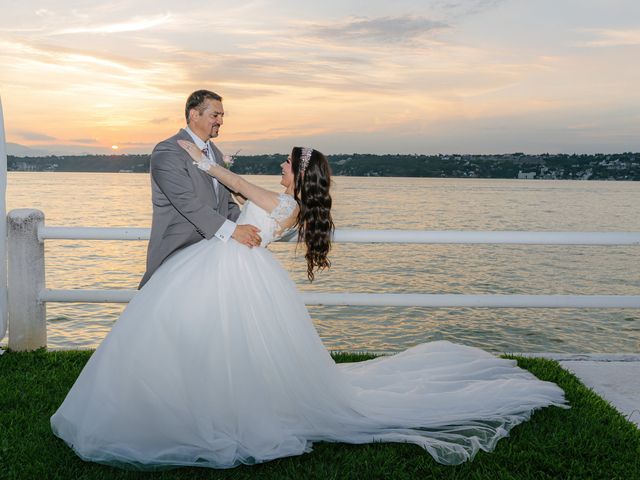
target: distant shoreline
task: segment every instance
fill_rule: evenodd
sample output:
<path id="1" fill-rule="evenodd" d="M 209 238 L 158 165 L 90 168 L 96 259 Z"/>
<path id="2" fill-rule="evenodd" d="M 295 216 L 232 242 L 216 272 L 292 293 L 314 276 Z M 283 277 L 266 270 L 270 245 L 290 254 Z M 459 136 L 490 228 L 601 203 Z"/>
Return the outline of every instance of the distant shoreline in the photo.
<path id="1" fill-rule="evenodd" d="M 328 156 L 334 175 L 339 176 L 393 177 L 451 178 L 472 178 L 598 180 L 617 180 L 640 181 L 640 153 L 600 154 L 550 154 L 530 155 L 522 153 L 495 155 L 442 155 L 411 155 L 401 154 L 385 155 L 363 154 L 340 154 Z M 79 155 L 74 156 L 17 157 L 8 155 L 8 171 L 113 173 L 148 173 L 150 155 Z M 268 154 L 270 155 L 237 156 L 233 171 L 243 174 L 254 174 L 279 175 L 281 171 L 280 165 L 286 158 L 286 154 Z"/>

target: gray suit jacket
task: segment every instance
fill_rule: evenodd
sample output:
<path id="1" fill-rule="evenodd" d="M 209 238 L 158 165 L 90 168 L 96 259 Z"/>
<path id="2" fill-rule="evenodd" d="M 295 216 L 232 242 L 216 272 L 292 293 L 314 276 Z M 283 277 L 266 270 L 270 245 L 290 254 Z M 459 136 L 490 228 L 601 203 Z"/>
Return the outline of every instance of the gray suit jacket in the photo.
<path id="1" fill-rule="evenodd" d="M 215 192 L 211 176 L 196 167 L 187 152 L 178 145 L 177 139 L 194 141 L 185 130 L 181 129 L 176 135 L 159 143 L 153 150 L 150 161 L 153 213 L 151 234 L 147 254 L 146 271 L 138 288 L 142 288 L 156 270 L 168 256 L 180 249 L 206 238 L 210 240 L 227 219 L 235 221 L 241 213 L 238 205 L 234 202 L 228 189 L 219 183 L 217 197 Z M 216 160 L 220 163 L 222 159 L 221 151 L 210 142 Z"/>

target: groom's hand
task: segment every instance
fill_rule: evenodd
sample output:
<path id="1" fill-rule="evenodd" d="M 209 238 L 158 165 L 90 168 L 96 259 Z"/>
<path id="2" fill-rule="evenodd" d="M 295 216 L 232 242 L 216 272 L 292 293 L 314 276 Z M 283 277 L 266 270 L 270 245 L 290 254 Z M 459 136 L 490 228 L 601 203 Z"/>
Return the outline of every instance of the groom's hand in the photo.
<path id="1" fill-rule="evenodd" d="M 256 227 L 252 225 L 237 225 L 231 237 L 237 241 L 251 248 L 255 246 L 259 246 L 261 242 L 261 238 L 259 234 L 260 230 Z"/>

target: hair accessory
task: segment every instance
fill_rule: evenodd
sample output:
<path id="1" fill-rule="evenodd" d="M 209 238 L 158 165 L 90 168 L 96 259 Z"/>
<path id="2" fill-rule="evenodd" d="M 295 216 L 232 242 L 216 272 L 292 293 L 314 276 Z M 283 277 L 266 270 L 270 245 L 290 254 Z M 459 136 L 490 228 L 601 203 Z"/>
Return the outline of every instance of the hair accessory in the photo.
<path id="1" fill-rule="evenodd" d="M 308 166 L 313 150 L 312 148 L 305 147 L 301 147 L 301 151 L 300 168 L 303 174 Z"/>

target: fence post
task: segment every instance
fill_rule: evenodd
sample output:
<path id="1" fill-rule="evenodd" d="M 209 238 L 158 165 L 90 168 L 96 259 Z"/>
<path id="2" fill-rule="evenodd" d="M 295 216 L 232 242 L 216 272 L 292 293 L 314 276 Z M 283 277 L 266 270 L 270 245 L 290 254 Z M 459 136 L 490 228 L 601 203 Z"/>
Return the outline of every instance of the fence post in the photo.
<path id="1" fill-rule="evenodd" d="M 44 242 L 38 240 L 38 226 L 44 223 L 44 212 L 33 209 L 16 209 L 9 212 L 8 218 L 8 345 L 10 349 L 17 351 L 34 350 L 38 348 L 47 346 L 46 321 L 46 304 L 39 301 L 39 295 L 45 286 Z"/>
<path id="2" fill-rule="evenodd" d="M 7 236 L 6 227 L 6 197 L 7 175 L 7 159 L 5 142 L 4 123 L 2 104 L 0 97 L 0 219 L 0 315 L 0 342 L 5 336 L 8 323 L 7 316 L 7 282 L 6 243 Z M 0 348 L 0 355 L 2 350 Z"/>

